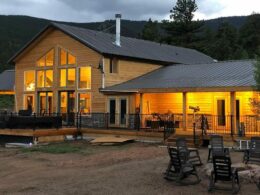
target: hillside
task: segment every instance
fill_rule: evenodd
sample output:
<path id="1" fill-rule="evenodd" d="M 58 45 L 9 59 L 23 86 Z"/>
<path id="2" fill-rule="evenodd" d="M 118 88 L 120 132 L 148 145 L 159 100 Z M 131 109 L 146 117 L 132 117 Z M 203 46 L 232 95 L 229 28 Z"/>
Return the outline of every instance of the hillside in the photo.
<path id="1" fill-rule="evenodd" d="M 48 20 L 26 16 L 6 16 L 0 15 L 0 72 L 5 69 L 12 68 L 10 65 L 6 65 L 7 60 L 38 32 L 51 21 Z M 122 35 L 132 37 L 139 38 L 146 21 L 138 21 L 122 20 Z M 229 23 L 237 28 L 241 27 L 245 21 L 246 17 L 244 16 L 237 17 L 230 17 L 214 19 L 205 21 L 205 26 L 211 28 L 214 32 L 222 22 L 225 21 Z M 65 23 L 72 25 L 91 29 L 114 33 L 115 28 L 111 27 L 115 24 L 114 20 L 108 20 L 103 22 L 85 23 Z"/>

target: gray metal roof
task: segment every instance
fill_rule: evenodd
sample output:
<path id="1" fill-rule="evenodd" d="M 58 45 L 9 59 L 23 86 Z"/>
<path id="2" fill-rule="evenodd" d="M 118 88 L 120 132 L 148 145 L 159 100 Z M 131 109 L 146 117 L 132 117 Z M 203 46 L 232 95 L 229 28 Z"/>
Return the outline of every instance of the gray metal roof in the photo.
<path id="1" fill-rule="evenodd" d="M 5 70 L 4 72 L 0 73 L 0 91 L 12 91 L 14 90 L 15 78 L 15 70 Z"/>
<path id="2" fill-rule="evenodd" d="M 114 44 L 115 39 L 115 35 L 98 31 L 91 30 L 83 28 L 73 26 L 57 23 L 51 23 L 37 35 L 29 42 L 8 61 L 11 62 L 32 42 L 40 36 L 44 31 L 50 27 L 58 28 L 60 30 L 84 44 L 100 53 L 105 54 L 127 57 L 145 60 L 149 60 L 161 62 L 169 64 L 178 63 L 186 64 L 197 63 L 208 63 L 213 62 L 212 58 L 202 53 L 195 50 L 163 44 L 153 42 L 149 41 L 121 36 L 121 45 L 120 47 Z"/>
<path id="3" fill-rule="evenodd" d="M 256 86 L 256 83 L 254 79 L 254 61 L 250 60 L 246 60 L 242 61 L 229 61 L 213 63 L 205 64 L 183 65 L 176 65 L 166 66 L 144 75 L 124 83 L 109 87 L 108 87 L 100 91 L 121 91 L 136 92 L 141 91 L 144 89 L 157 89 L 174 88 L 178 89 L 183 88 L 203 88 L 226 87 L 249 87 Z"/>

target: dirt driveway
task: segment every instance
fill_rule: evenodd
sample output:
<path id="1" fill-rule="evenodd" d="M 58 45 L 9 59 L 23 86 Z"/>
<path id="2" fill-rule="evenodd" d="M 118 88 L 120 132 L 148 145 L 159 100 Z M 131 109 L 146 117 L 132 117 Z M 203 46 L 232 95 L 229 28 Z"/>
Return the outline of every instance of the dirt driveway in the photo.
<path id="1" fill-rule="evenodd" d="M 10 149 L 0 148 L 0 194 L 102 194 L 143 194 L 147 195 L 158 194 L 197 194 L 195 195 L 207 194 L 208 179 L 200 170 L 200 174 L 202 181 L 200 184 L 192 186 L 179 186 L 175 183 L 164 180 L 162 174 L 165 170 L 169 161 L 166 148 L 161 148 L 156 145 L 137 143 L 133 143 L 121 146 L 92 146 L 83 141 L 66 144 L 54 145 L 54 148 L 35 150 Z M 244 184 L 241 189 L 240 194 L 260 194 L 255 185 L 251 184 Z M 232 152 L 232 160 L 240 162 L 243 154 Z M 207 150 L 203 148 L 200 153 L 204 163 L 206 162 Z M 69 149 L 64 151 L 55 149 L 56 146 Z M 217 191 L 216 194 L 230 194 L 230 192 Z M 71 151 L 69 151 L 71 146 L 73 146 Z"/>

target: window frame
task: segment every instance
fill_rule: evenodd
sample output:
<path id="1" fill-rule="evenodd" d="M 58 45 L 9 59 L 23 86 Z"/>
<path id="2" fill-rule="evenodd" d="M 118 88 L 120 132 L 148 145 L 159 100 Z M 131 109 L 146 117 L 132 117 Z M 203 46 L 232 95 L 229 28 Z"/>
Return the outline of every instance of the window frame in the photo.
<path id="1" fill-rule="evenodd" d="M 92 93 L 90 92 L 78 92 L 77 95 L 77 111 L 82 114 L 84 115 L 91 116 L 92 106 Z M 89 95 L 90 99 L 89 97 L 90 104 L 89 102 L 89 112 L 87 113 L 81 113 L 80 110 L 80 94 L 85 94 Z"/>
<path id="2" fill-rule="evenodd" d="M 112 74 L 118 74 L 119 72 L 119 59 L 115 57 L 111 57 L 109 60 L 109 73 Z"/>
<path id="3" fill-rule="evenodd" d="M 77 68 L 75 67 L 63 67 L 58 69 L 59 71 L 59 88 L 72 88 L 76 86 L 77 84 Z M 68 74 L 69 70 L 68 72 L 69 69 L 74 69 L 75 72 L 74 77 L 75 77 L 74 84 L 73 86 L 68 86 Z M 61 70 L 65 70 L 66 71 L 65 86 L 61 86 Z"/>
<path id="4" fill-rule="evenodd" d="M 90 66 L 79 66 L 81 67 L 77 67 L 77 71 L 76 76 L 78 77 L 77 80 L 77 89 L 80 90 L 91 90 L 92 86 L 92 67 Z M 80 87 L 81 72 L 80 69 L 83 68 L 89 68 L 90 70 L 90 80 L 89 78 L 90 82 L 89 87 L 83 88 Z"/>
<path id="5" fill-rule="evenodd" d="M 37 83 L 36 87 L 37 89 L 48 88 L 52 88 L 54 83 L 54 79 L 53 74 L 54 76 L 54 70 L 52 69 L 37 69 L 36 72 L 36 85 Z M 52 71 L 52 85 L 50 86 L 46 86 L 46 72 L 48 71 Z M 43 80 L 43 86 L 41 87 L 38 86 L 38 72 L 39 72 L 42 71 L 43 73 L 44 82 Z"/>
<path id="6" fill-rule="evenodd" d="M 36 71 L 34 70 L 25 70 L 24 73 L 24 78 L 23 76 L 24 84 L 24 91 L 27 92 L 34 92 L 36 89 Z M 26 82 L 26 72 L 33 72 L 34 74 L 34 89 L 32 90 L 27 90 L 26 87 L 27 89 L 26 85 L 27 87 Z"/>
<path id="7" fill-rule="evenodd" d="M 65 49 L 61 47 L 59 47 L 58 50 L 58 66 L 61 67 L 65 67 L 70 66 L 68 67 L 75 66 L 77 65 L 77 59 L 76 55 L 73 55 L 75 54 L 71 52 L 66 49 Z M 66 57 L 65 61 L 67 62 L 65 64 L 61 64 L 61 53 L 62 49 L 66 54 L 65 57 Z M 68 63 L 69 61 L 69 55 L 73 56 L 74 58 L 75 56 L 75 62 L 74 64 L 70 64 Z"/>
<path id="8" fill-rule="evenodd" d="M 55 48 L 52 48 L 46 52 L 45 53 L 45 54 L 41 56 L 41 57 L 36 60 L 36 67 L 43 68 L 49 67 L 53 67 L 55 64 Z M 47 65 L 47 54 L 52 51 L 53 49 L 53 64 L 51 65 Z M 44 59 L 44 65 L 43 66 L 39 66 L 38 63 L 38 61 L 42 59 L 43 57 Z"/>

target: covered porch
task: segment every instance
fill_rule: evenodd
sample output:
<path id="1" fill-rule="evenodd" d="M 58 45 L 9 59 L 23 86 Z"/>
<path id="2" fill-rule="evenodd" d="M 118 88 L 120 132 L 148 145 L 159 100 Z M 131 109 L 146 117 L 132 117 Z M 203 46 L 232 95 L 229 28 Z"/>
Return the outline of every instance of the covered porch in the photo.
<path id="1" fill-rule="evenodd" d="M 147 129 L 162 131 L 166 122 L 172 121 L 177 132 L 190 133 L 192 134 L 195 123 L 195 129 L 202 132 L 203 126 L 206 134 L 223 134 L 247 136 L 256 135 L 260 135 L 260 119 L 255 112 L 250 100 L 258 98 L 258 93 L 251 91 L 240 91 L 236 92 L 232 91 L 233 92 L 191 92 L 145 93 L 136 94 L 136 103 L 135 107 L 140 110 L 140 127 L 145 130 Z"/>

